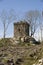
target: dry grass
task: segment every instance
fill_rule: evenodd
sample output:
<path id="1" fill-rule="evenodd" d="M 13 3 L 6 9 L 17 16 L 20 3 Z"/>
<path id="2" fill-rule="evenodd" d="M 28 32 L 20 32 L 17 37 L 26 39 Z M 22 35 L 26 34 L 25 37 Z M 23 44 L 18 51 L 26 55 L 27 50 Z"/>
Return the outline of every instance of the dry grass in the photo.
<path id="1" fill-rule="evenodd" d="M 43 58 L 43 41 L 41 44 L 37 45 L 35 45 L 27 43 L 19 43 L 18 45 L 14 45 L 7 37 L 5 40 L 5 42 L 4 44 L 4 39 L 1 39 L 0 42 L 0 53 L 1 51 L 0 55 L 2 59 L 1 58 L 0 60 L 3 60 L 1 61 L 5 64 L 9 58 L 10 59 L 13 58 L 14 62 L 15 64 L 15 62 L 18 58 L 22 58 L 23 60 L 24 61 L 20 64 L 23 65 L 21 64 L 26 65 L 32 65 L 33 63 L 37 63 L 40 58 Z M 1 55 L 2 53 L 2 57 Z"/>

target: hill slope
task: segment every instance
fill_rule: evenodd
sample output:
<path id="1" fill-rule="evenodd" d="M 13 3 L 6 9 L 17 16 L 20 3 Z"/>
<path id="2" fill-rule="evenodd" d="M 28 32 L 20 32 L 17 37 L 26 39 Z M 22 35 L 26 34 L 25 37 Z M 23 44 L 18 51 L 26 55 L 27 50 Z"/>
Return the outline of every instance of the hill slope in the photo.
<path id="1" fill-rule="evenodd" d="M 10 64 L 14 65 L 12 64 L 17 65 L 37 65 L 37 64 L 43 65 L 42 61 L 40 62 L 38 61 L 41 60 L 43 61 L 42 58 L 43 60 L 43 44 L 42 43 L 38 45 L 34 45 L 29 43 L 20 43 L 15 45 L 14 43 L 13 45 L 14 41 L 12 43 L 11 39 L 6 39 L 4 42 L 3 38 L 1 41 L 0 39 L 0 65 L 2 64 L 5 65 L 12 65 Z M 42 63 L 42 64 L 40 64 L 40 63 Z"/>

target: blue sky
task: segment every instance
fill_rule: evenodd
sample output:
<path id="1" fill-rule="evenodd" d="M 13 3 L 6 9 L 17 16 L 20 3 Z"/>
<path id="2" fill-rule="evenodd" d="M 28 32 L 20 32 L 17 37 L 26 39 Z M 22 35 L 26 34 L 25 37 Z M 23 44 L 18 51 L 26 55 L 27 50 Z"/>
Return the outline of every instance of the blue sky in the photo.
<path id="1" fill-rule="evenodd" d="M 0 10 L 7 9 L 5 10 L 13 9 L 17 12 L 19 13 L 20 11 L 20 13 L 23 12 L 30 10 L 36 10 L 34 9 L 41 10 L 43 9 L 43 4 L 42 0 L 3 0 L 1 1 L 0 2 Z"/>
<path id="2" fill-rule="evenodd" d="M 16 13 L 17 16 L 20 17 L 18 16 L 22 17 L 22 15 L 26 12 L 30 10 L 37 10 L 42 11 L 43 9 L 43 0 L 0 0 L 0 14 L 2 10 L 10 11 L 8 10 L 13 9 L 14 9 Z M 7 31 L 7 36 L 5 37 L 9 37 L 13 36 L 13 30 L 14 32 L 13 28 L 13 24 L 11 23 Z M 1 20 L 0 23 L 0 37 L 3 37 L 3 26 Z M 9 29 L 10 29 L 10 30 L 9 31 Z"/>

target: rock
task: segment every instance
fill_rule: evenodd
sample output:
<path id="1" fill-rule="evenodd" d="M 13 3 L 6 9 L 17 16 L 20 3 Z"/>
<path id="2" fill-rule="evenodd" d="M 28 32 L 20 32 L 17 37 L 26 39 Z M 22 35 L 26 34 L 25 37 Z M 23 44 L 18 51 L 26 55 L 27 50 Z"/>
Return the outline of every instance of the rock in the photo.
<path id="1" fill-rule="evenodd" d="M 39 63 L 43 63 L 43 58 L 39 60 Z"/>
<path id="2" fill-rule="evenodd" d="M 29 42 L 30 40 L 30 43 L 34 43 L 35 45 L 36 41 L 34 38 L 30 38 Z"/>
<path id="3" fill-rule="evenodd" d="M 25 38 L 23 36 L 21 39 L 21 42 L 24 42 L 25 40 Z"/>
<path id="4" fill-rule="evenodd" d="M 21 42 L 19 40 L 15 40 L 15 44 L 19 44 Z"/>
<path id="5" fill-rule="evenodd" d="M 36 41 L 33 37 L 29 36 L 24 36 L 26 37 L 22 37 L 21 40 L 23 42 L 35 43 L 36 43 Z"/>
<path id="6" fill-rule="evenodd" d="M 19 44 L 21 41 L 21 37 L 16 37 L 18 38 L 13 38 L 13 42 L 14 40 L 13 44 Z"/>
<path id="7" fill-rule="evenodd" d="M 25 38 L 25 42 L 29 42 L 29 36 L 26 36 Z"/>
<path id="8" fill-rule="evenodd" d="M 35 65 L 37 64 L 32 64 Z"/>
<path id="9" fill-rule="evenodd" d="M 40 60 L 36 63 L 32 65 L 42 65 L 43 63 L 43 58 L 42 59 L 38 59 Z"/>

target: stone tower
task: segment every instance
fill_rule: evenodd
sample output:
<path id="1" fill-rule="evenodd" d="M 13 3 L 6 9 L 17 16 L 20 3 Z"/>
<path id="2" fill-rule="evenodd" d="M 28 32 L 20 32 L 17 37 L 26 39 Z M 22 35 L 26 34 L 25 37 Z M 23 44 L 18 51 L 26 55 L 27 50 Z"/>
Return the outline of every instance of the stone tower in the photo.
<path id="1" fill-rule="evenodd" d="M 17 37 L 29 36 L 29 25 L 30 27 L 29 22 L 28 24 L 25 20 L 25 22 L 21 21 L 19 22 L 15 22 L 14 25 L 14 37 L 18 38 Z"/>

